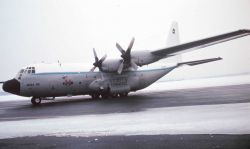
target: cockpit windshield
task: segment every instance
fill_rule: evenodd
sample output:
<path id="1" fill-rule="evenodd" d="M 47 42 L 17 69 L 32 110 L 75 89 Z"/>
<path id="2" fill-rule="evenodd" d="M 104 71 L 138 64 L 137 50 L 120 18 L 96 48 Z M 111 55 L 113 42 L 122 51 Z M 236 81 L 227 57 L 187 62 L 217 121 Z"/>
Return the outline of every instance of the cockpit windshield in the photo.
<path id="1" fill-rule="evenodd" d="M 35 74 L 35 67 L 27 67 L 23 69 L 22 69 L 18 72 L 17 79 L 20 80 L 21 80 L 22 76 L 28 74 Z"/>

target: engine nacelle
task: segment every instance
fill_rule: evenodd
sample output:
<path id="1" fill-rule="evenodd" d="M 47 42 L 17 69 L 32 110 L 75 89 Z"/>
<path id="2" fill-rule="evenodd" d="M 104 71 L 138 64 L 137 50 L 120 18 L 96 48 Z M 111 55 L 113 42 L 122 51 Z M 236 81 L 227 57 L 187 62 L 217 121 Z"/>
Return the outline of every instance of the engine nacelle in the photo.
<path id="1" fill-rule="evenodd" d="M 105 60 L 102 64 L 102 71 L 105 72 L 117 72 L 118 69 L 122 61 L 122 59 L 115 59 L 113 60 Z"/>

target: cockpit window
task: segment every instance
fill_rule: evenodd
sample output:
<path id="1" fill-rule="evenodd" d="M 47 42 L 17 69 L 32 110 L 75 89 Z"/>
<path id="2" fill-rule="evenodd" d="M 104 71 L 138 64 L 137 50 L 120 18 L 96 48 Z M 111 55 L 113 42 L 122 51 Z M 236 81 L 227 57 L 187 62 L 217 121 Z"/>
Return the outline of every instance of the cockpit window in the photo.
<path id="1" fill-rule="evenodd" d="M 35 72 L 35 67 L 26 67 L 25 69 L 21 69 L 17 75 L 17 79 L 20 80 L 21 80 L 22 76 L 28 74 L 35 74 L 36 70 Z"/>

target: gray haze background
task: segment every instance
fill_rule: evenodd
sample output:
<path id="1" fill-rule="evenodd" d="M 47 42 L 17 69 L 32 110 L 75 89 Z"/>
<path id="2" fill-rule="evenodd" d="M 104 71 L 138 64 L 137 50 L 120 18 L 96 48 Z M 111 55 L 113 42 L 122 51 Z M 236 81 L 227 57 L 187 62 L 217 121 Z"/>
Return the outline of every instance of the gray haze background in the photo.
<path id="1" fill-rule="evenodd" d="M 121 56 L 115 46 L 115 42 L 119 42 L 125 49 L 133 36 L 136 38 L 133 50 L 141 50 L 145 49 L 154 50 L 165 46 L 168 31 L 172 21 L 178 21 L 180 33 L 181 42 L 186 42 L 231 31 L 245 28 L 250 29 L 250 0 L 189 0 L 187 1 L 179 0 L 107 0 L 103 1 L 99 0 L 0 0 L 0 50 L 1 54 L 0 67 L 0 80 L 4 80 L 13 78 L 21 67 L 32 63 L 45 62 L 55 62 L 59 59 L 62 63 L 67 62 L 77 62 L 92 63 L 94 59 L 92 52 L 92 48 L 96 48 L 100 57 L 107 52 L 109 58 L 115 58 Z M 168 78 L 189 78 L 243 73 L 250 72 L 250 37 L 242 38 L 189 53 L 183 55 L 183 60 L 190 60 L 222 56 L 225 60 L 191 68 L 182 68 L 171 73 Z M 89 69 L 93 66 L 89 65 Z"/>

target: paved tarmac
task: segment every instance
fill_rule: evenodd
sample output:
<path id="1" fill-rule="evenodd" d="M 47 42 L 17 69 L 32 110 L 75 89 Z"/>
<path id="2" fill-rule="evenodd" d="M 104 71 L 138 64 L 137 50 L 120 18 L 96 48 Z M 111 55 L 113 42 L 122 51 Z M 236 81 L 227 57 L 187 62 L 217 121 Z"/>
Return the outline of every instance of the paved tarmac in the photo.
<path id="1" fill-rule="evenodd" d="M 29 119 L 37 119 L 50 117 L 65 116 L 88 115 L 98 114 L 121 113 L 126 113 L 137 112 L 152 108 L 173 107 L 181 106 L 202 105 L 226 104 L 231 103 L 241 103 L 250 102 L 250 85 L 249 84 L 245 85 L 240 85 L 220 87 L 215 87 L 195 89 L 173 90 L 175 91 L 145 92 L 142 91 L 138 92 L 129 94 L 129 96 L 124 98 L 106 99 L 102 99 L 94 100 L 87 96 L 83 96 L 72 98 L 61 98 L 57 100 L 53 101 L 45 101 L 39 106 L 32 106 L 29 100 L 23 101 L 0 102 L 0 121 L 18 120 Z"/>
<path id="2" fill-rule="evenodd" d="M 0 121 L 7 121 L 26 120 L 50 118 L 66 116 L 91 115 L 97 115 L 117 113 L 127 113 L 142 112 L 147 109 L 173 107 L 208 105 L 243 103 L 250 103 L 250 84 L 240 85 L 218 87 L 214 87 L 194 89 L 172 90 L 174 91 L 144 92 L 142 91 L 130 94 L 129 97 L 113 99 L 105 99 L 93 100 L 88 96 L 82 96 L 74 98 L 63 98 L 53 101 L 45 101 L 39 106 L 32 106 L 29 100 L 23 101 L 0 102 Z M 59 137 L 47 136 L 25 137 L 0 140 L 0 148 L 168 148 L 224 148 L 250 148 L 250 135 L 213 135 L 209 134 L 199 135 L 171 135 L 165 134 L 167 135 L 149 135 L 127 136 L 109 136 L 87 137 Z"/>

